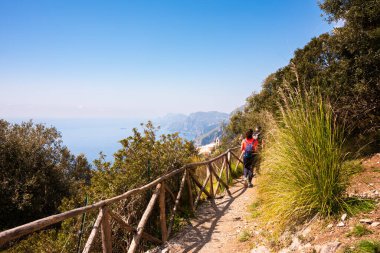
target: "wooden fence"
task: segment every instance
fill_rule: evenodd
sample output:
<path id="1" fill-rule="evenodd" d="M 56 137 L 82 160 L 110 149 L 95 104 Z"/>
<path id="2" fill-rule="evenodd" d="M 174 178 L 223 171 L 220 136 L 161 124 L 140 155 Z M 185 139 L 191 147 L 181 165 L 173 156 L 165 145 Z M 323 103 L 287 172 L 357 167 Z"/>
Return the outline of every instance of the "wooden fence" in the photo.
<path id="1" fill-rule="evenodd" d="M 236 168 L 241 161 L 239 157 L 232 152 L 238 148 L 233 148 L 208 161 L 188 164 L 178 169 L 172 171 L 141 187 L 130 190 L 120 195 L 93 204 L 41 219 L 7 230 L 0 233 L 0 246 L 10 241 L 32 233 L 67 219 L 95 210 L 99 211 L 91 232 L 84 247 L 83 252 L 90 252 L 93 243 L 98 231 L 101 231 L 102 248 L 103 252 L 107 253 L 112 252 L 112 236 L 110 223 L 110 219 L 114 219 L 120 226 L 129 232 L 133 233 L 133 238 L 127 253 L 137 252 L 136 251 L 142 238 L 157 244 L 165 243 L 172 234 L 174 220 L 186 185 L 188 189 L 188 200 L 190 204 L 190 208 L 195 211 L 203 193 L 210 199 L 214 199 L 222 185 L 225 191 L 230 195 L 228 183 L 231 176 L 231 166 L 233 158 L 237 160 Z M 140 193 L 149 189 L 154 189 L 149 202 L 136 228 L 133 227 L 118 214 L 114 212 L 110 209 L 110 205 L 121 200 L 125 199 L 133 194 Z M 161 237 L 160 239 L 144 232 L 144 228 L 157 201 L 159 205 Z M 164 184 L 167 180 L 178 174 L 182 174 L 179 190 L 175 197 L 172 191 Z M 166 209 L 165 202 L 167 192 L 174 200 L 174 206 L 170 211 Z M 206 171 L 206 177 L 203 183 L 195 176 L 196 170 L 202 168 Z M 221 178 L 224 172 L 225 181 Z M 214 180 L 216 180 L 216 185 L 214 188 Z M 222 165 L 218 167 L 217 162 Z M 196 189 L 193 188 L 195 184 Z"/>

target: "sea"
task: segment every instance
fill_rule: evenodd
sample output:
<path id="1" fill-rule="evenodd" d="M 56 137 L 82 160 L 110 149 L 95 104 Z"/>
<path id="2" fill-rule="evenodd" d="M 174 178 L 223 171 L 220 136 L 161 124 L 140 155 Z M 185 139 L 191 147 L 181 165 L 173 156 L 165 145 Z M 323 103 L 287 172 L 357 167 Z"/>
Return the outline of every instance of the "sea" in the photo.
<path id="1" fill-rule="evenodd" d="M 113 162 L 113 154 L 122 147 L 119 141 L 131 135 L 133 127 L 142 130 L 141 123 L 147 123 L 148 119 L 138 118 L 130 118 L 126 119 L 32 119 L 33 123 L 41 123 L 48 127 L 54 127 L 61 133 L 63 145 L 65 145 L 74 155 L 84 154 L 90 163 L 99 158 L 99 153 L 102 152 L 106 157 L 106 161 Z M 29 121 L 30 119 L 5 119 L 7 122 L 19 124 L 24 121 Z"/>

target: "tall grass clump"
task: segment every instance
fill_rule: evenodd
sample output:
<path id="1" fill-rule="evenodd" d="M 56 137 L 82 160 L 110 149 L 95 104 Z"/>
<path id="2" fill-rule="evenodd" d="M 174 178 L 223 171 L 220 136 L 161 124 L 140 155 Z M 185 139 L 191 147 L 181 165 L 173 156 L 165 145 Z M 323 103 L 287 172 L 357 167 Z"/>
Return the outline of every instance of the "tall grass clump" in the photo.
<path id="1" fill-rule="evenodd" d="M 265 149 L 261 175 L 258 183 L 259 197 L 262 202 L 262 212 L 265 219 L 275 221 L 281 229 L 288 225 L 294 225 L 303 221 L 309 217 L 319 214 L 323 216 L 329 216 L 345 209 L 344 194 L 348 180 L 348 175 L 342 165 L 345 158 L 342 148 L 344 142 L 343 129 L 336 125 L 330 104 L 325 100 L 319 92 L 309 92 L 296 90 L 282 93 L 283 97 L 280 120 L 275 122 L 269 134 Z"/>

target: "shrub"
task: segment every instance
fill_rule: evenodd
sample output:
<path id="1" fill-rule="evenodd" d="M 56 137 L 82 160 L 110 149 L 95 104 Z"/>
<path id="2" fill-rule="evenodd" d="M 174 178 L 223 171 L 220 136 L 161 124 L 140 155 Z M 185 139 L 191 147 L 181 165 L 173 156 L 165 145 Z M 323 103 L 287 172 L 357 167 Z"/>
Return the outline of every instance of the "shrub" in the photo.
<path id="1" fill-rule="evenodd" d="M 266 219 L 276 221 L 280 228 L 289 225 L 304 221 L 308 217 L 318 214 L 326 216 L 339 212 L 345 208 L 344 193 L 348 180 L 348 174 L 343 165 L 345 158 L 342 148 L 344 142 L 343 129 L 336 125 L 333 115 L 333 111 L 330 105 L 319 92 L 309 92 L 297 90 L 283 93 L 283 102 L 281 109 L 280 121 L 274 124 L 267 141 L 262 168 L 262 175 L 259 179 L 259 195 L 262 201 L 263 214 Z"/>
<path id="2" fill-rule="evenodd" d="M 0 230 L 5 230 L 58 212 L 62 199 L 75 194 L 80 186 L 90 179 L 90 166 L 83 155 L 75 156 L 62 144 L 61 135 L 55 128 L 46 126 L 42 124 L 35 124 L 31 121 L 18 124 L 11 124 L 4 120 L 0 119 L 0 226 Z"/>

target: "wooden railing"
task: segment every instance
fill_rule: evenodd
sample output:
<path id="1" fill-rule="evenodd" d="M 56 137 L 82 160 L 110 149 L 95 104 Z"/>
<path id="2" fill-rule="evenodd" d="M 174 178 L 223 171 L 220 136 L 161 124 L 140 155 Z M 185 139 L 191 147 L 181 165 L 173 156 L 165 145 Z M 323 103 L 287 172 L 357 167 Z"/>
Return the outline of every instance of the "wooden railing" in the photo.
<path id="1" fill-rule="evenodd" d="M 232 158 L 237 159 L 236 166 L 241 162 L 240 158 L 232 152 L 238 148 L 232 148 L 216 157 L 204 162 L 192 163 L 170 172 L 143 186 L 128 191 L 123 194 L 93 204 L 41 219 L 4 231 L 0 233 L 0 246 L 10 241 L 32 233 L 67 219 L 98 209 L 99 211 L 91 232 L 84 247 L 83 252 L 89 252 L 92 246 L 98 231 L 101 230 L 102 250 L 107 253 L 112 252 L 112 236 L 110 223 L 110 219 L 114 219 L 122 228 L 134 234 L 127 253 L 137 252 L 136 251 L 142 238 L 157 244 L 165 243 L 171 235 L 173 230 L 173 223 L 186 184 L 188 189 L 188 200 L 190 204 L 190 208 L 195 211 L 203 193 L 211 200 L 217 195 L 219 187 L 222 185 L 229 195 L 231 195 L 228 184 L 231 174 L 231 170 Z M 118 214 L 114 212 L 110 209 L 110 205 L 125 199 L 131 195 L 145 191 L 154 188 L 151 198 L 136 228 L 133 227 Z M 161 240 L 143 231 L 157 200 L 159 204 L 160 217 Z M 181 173 L 182 177 L 177 195 L 175 196 L 164 182 Z M 169 213 L 169 218 L 167 219 L 167 213 L 165 203 L 166 191 L 175 199 L 174 206 Z M 195 174 L 197 169 L 203 167 L 207 174 L 205 180 L 201 183 Z M 193 189 L 191 181 L 196 185 L 200 190 Z M 223 172 L 226 180 L 222 180 Z M 214 180 L 218 181 L 214 188 Z M 194 190 L 197 194 L 193 196 Z M 221 162 L 221 166 L 216 165 Z"/>

